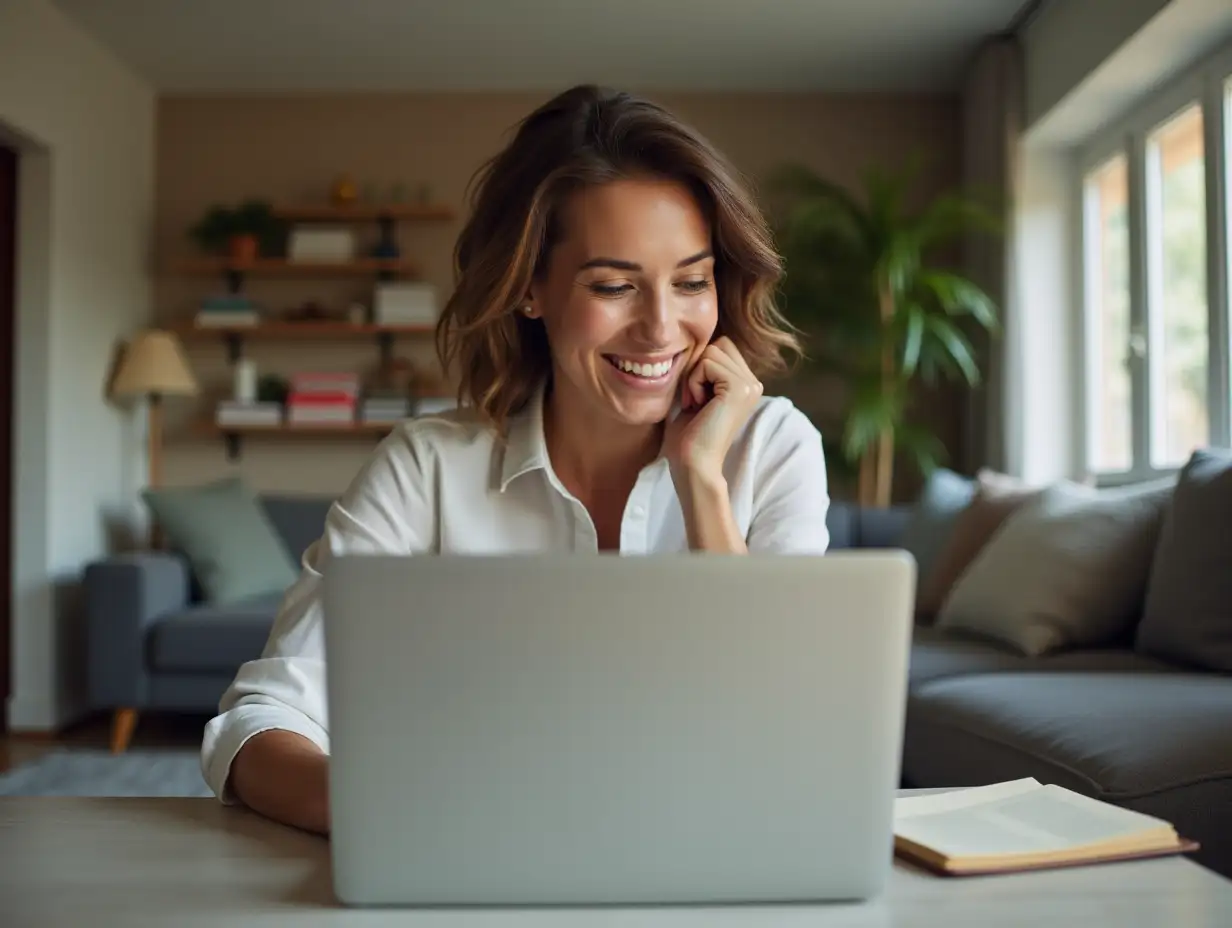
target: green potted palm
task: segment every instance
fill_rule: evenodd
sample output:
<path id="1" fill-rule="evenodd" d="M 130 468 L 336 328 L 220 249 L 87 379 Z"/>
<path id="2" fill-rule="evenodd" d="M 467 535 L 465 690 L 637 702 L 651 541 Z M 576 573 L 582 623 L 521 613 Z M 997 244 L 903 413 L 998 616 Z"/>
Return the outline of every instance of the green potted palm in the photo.
<path id="1" fill-rule="evenodd" d="M 975 282 L 941 264 L 938 255 L 970 233 L 997 233 L 1001 224 L 994 212 L 974 198 L 954 192 L 943 194 L 914 209 L 910 202 L 912 170 L 868 172 L 860 191 L 852 192 L 801 165 L 787 165 L 775 174 L 770 189 L 778 246 L 784 257 L 785 273 L 780 296 L 785 313 L 805 335 L 809 362 L 843 382 L 848 397 L 840 442 L 832 446 L 857 475 L 859 502 L 885 508 L 891 501 L 896 453 L 908 454 L 926 473 L 944 460 L 944 448 L 935 435 L 910 420 L 912 396 L 920 383 L 959 382 L 973 387 L 981 382 L 981 369 L 972 338 L 976 331 L 995 333 L 998 313 L 993 301 Z"/>

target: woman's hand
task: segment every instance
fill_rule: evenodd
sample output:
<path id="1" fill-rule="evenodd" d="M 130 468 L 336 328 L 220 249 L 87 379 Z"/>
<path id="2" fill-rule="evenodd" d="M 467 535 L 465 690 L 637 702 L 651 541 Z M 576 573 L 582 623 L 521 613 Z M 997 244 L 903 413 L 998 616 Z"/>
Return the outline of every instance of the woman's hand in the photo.
<path id="1" fill-rule="evenodd" d="M 763 395 L 763 385 L 754 375 L 732 341 L 724 335 L 708 345 L 700 358 L 682 381 L 680 415 L 666 426 L 664 452 L 676 474 L 719 482 L 722 478 L 724 461 L 736 434 L 748 419 Z"/>
<path id="2" fill-rule="evenodd" d="M 730 339 L 723 336 L 708 346 L 682 383 L 681 413 L 665 427 L 664 453 L 668 460 L 682 510 L 690 550 L 718 553 L 747 553 L 747 545 L 734 517 L 723 471 L 724 462 L 737 432 L 744 425 L 762 397 L 764 387 L 753 374 Z"/>

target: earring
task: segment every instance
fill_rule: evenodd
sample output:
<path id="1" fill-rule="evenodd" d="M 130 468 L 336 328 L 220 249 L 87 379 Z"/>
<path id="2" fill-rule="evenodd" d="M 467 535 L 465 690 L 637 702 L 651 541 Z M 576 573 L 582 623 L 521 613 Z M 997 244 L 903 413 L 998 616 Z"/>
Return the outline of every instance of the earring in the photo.
<path id="1" fill-rule="evenodd" d="M 532 316 L 534 311 L 532 305 L 528 304 L 522 307 L 523 313 L 528 316 Z"/>

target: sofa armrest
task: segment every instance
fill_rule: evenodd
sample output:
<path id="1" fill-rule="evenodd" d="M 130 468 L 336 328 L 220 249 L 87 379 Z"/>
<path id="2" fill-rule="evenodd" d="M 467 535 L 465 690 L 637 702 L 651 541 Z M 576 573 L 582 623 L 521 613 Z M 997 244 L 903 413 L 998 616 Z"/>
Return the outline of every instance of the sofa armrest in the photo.
<path id="1" fill-rule="evenodd" d="M 186 561 L 180 556 L 164 552 L 135 552 L 111 557 L 88 564 L 84 574 L 88 697 L 93 708 L 141 707 L 145 701 L 147 680 L 146 639 L 149 627 L 161 617 L 186 606 L 190 599 L 190 573 Z"/>

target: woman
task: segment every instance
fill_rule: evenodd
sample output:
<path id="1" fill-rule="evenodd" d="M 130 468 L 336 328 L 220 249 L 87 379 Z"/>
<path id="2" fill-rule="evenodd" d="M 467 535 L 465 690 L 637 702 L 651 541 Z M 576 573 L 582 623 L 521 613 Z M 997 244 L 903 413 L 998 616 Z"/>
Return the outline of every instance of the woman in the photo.
<path id="1" fill-rule="evenodd" d="M 509 146 L 480 171 L 470 218 L 456 246 L 457 288 L 442 312 L 438 343 L 443 362 L 459 372 L 465 411 L 407 422 L 386 439 L 328 515 L 323 535 L 304 555 L 302 575 L 286 596 L 262 657 L 243 666 L 204 735 L 202 770 L 223 802 L 241 802 L 272 819 L 322 833 L 328 832 L 326 704 L 320 582 L 332 558 L 345 552 L 462 553 L 605 551 L 639 554 L 675 551 L 824 553 L 828 496 L 820 435 L 785 399 L 763 399 L 759 376 L 784 369 L 783 353 L 797 347 L 771 300 L 781 270 L 762 217 L 731 169 L 708 144 L 662 109 L 627 95 L 578 86 L 526 117 Z"/>

